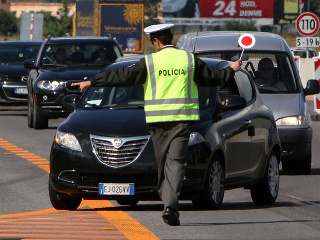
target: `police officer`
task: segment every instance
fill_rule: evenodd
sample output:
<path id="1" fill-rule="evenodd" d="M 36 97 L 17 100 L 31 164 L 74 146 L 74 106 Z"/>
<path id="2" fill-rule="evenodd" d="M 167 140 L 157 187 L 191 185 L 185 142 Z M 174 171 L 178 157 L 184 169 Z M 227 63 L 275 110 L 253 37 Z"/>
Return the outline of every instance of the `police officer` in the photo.
<path id="1" fill-rule="evenodd" d="M 229 78 L 233 77 L 235 72 L 240 70 L 242 62 L 239 60 L 232 63 L 231 66 L 221 70 L 212 70 L 200 59 L 192 54 L 176 48 L 172 45 L 173 36 L 170 29 L 174 24 L 159 24 L 146 27 L 144 32 L 150 35 L 150 41 L 154 45 L 157 52 L 146 56 L 133 66 L 100 73 L 88 81 L 73 84 L 73 86 L 79 86 L 80 90 L 93 86 L 113 86 L 117 87 L 130 86 L 142 84 L 144 88 L 145 112 L 146 118 L 152 137 L 158 168 L 158 192 L 164 204 L 164 209 L 162 216 L 164 222 L 172 226 L 176 226 L 180 225 L 179 214 L 179 197 L 186 168 L 186 154 L 187 150 L 191 123 L 200 119 L 199 114 L 198 93 L 197 84 L 205 86 L 217 86 L 225 84 Z"/>

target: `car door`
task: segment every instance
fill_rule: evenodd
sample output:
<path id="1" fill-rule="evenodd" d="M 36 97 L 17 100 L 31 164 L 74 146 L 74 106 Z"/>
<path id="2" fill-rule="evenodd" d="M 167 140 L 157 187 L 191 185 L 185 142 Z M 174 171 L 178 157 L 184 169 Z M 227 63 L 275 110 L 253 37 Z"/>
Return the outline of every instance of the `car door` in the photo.
<path id="1" fill-rule="evenodd" d="M 250 156 L 251 148 L 251 138 L 248 131 L 249 127 L 248 121 L 250 120 L 250 116 L 247 108 L 237 109 L 239 110 L 225 111 L 227 112 L 222 111 L 221 118 L 216 124 L 221 126 L 216 126 L 216 128 L 219 132 L 218 133 L 221 138 L 225 148 L 225 162 L 226 184 L 229 182 L 237 182 L 245 180 L 248 170 L 248 166 L 247 161 Z M 230 95 L 240 95 L 239 88 L 235 79 L 237 79 L 237 75 L 234 79 L 230 80 L 227 86 L 220 88 L 219 94 L 221 99 L 222 107 L 223 109 L 224 100 Z"/>
<path id="2" fill-rule="evenodd" d="M 254 173 L 261 167 L 263 159 L 267 157 L 268 151 L 268 139 L 271 126 L 271 122 L 269 118 L 265 113 L 265 109 L 267 108 L 263 103 L 255 89 L 254 85 L 250 80 L 248 76 L 243 72 L 238 72 L 236 76 L 236 81 L 239 88 L 240 95 L 246 99 L 247 103 L 247 108 L 248 114 L 246 120 L 248 131 L 248 139 L 251 143 L 250 148 L 248 148 L 246 163 L 247 169 L 247 177 L 252 178 Z"/>

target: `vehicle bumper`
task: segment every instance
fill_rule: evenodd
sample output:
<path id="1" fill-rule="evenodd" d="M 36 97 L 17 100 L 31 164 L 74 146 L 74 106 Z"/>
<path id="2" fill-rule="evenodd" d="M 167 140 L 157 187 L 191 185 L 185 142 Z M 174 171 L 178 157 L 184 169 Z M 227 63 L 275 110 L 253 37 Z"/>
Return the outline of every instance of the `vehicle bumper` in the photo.
<path id="1" fill-rule="evenodd" d="M 40 94 L 36 94 L 36 98 L 37 106 L 38 107 L 45 118 L 51 119 L 63 117 L 67 117 L 72 111 L 71 109 L 67 109 L 67 108 L 63 106 L 63 99 L 66 95 L 64 93 L 54 94 L 50 94 L 38 93 Z"/>
<path id="2" fill-rule="evenodd" d="M 157 190 L 157 164 L 151 162 L 149 155 L 152 146 L 146 146 L 145 152 L 141 154 L 139 158 L 129 166 L 122 168 L 111 168 L 100 163 L 91 150 L 89 151 L 78 152 L 66 149 L 56 144 L 53 144 L 50 157 L 50 179 L 53 187 L 56 191 L 65 193 L 73 196 L 82 197 L 88 199 L 108 199 L 110 200 L 125 199 L 154 200 L 159 198 Z M 99 195 L 99 183 L 135 183 L 135 196 L 130 196 L 104 195 Z"/>
<path id="3" fill-rule="evenodd" d="M 293 129 L 282 129 L 280 128 L 278 129 L 282 147 L 282 160 L 297 159 L 305 159 L 308 155 L 311 148 L 312 134 L 312 129 L 310 126 L 309 128 Z"/>
<path id="4" fill-rule="evenodd" d="M 7 82 L 6 80 L 6 83 L 2 82 L 0 84 L 0 102 L 21 102 L 26 103 L 28 100 L 28 92 L 26 84 L 23 84 L 15 82 Z"/>

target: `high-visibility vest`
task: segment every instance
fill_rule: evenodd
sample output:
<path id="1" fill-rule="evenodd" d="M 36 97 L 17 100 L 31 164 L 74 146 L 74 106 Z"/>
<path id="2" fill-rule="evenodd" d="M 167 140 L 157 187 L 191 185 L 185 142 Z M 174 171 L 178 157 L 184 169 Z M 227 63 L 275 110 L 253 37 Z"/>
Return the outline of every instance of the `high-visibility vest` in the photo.
<path id="1" fill-rule="evenodd" d="M 179 121 L 192 121 L 200 119 L 199 114 L 198 91 L 197 86 L 194 81 L 194 58 L 193 54 L 172 47 L 168 47 L 156 53 L 150 54 L 145 57 L 148 73 L 147 80 L 144 85 L 145 111 L 146 119 L 146 123 Z"/>

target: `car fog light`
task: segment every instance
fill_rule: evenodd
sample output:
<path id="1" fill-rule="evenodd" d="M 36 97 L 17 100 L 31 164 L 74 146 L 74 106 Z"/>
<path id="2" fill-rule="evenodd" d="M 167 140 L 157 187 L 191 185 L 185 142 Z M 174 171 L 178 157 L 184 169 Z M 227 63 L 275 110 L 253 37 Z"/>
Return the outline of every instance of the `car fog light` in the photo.
<path id="1" fill-rule="evenodd" d="M 55 138 L 55 142 L 63 147 L 68 148 L 72 150 L 78 151 L 82 151 L 81 147 L 77 139 L 73 134 L 69 133 L 68 133 L 57 131 L 56 134 Z"/>
<path id="2" fill-rule="evenodd" d="M 48 100 L 48 96 L 46 95 L 43 96 L 43 101 L 47 101 Z"/>
<path id="3" fill-rule="evenodd" d="M 193 132 L 191 134 L 190 132 L 189 140 L 189 144 L 187 145 L 191 146 L 205 141 L 201 134 L 197 132 Z"/>

